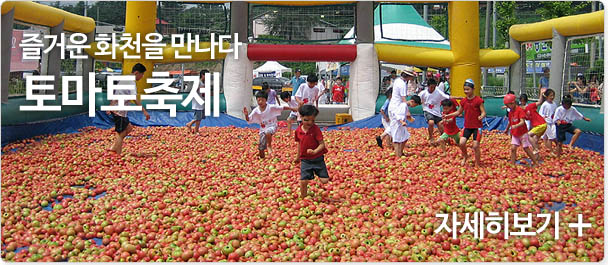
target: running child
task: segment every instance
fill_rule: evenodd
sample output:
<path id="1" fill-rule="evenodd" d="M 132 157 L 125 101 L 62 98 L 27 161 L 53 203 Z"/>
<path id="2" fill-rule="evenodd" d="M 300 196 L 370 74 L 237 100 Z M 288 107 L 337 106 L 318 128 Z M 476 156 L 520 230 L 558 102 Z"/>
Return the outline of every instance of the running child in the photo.
<path id="1" fill-rule="evenodd" d="M 574 126 L 572 122 L 576 120 L 584 120 L 588 122 L 591 121 L 589 118 L 583 116 L 576 108 L 572 106 L 572 97 L 569 95 L 565 95 L 562 101 L 562 106 L 558 107 L 555 112 L 553 120 L 557 127 L 557 139 L 558 143 L 557 148 L 557 155 L 560 156 L 562 151 L 562 145 L 566 138 L 566 133 L 574 134 L 573 135 L 570 142 L 567 146 L 570 148 L 572 148 L 580 135 L 582 131 Z"/>
<path id="2" fill-rule="evenodd" d="M 435 145 L 441 145 L 442 151 L 446 151 L 445 143 L 450 139 L 454 139 L 454 143 L 459 143 L 460 138 L 459 134 L 460 130 L 456 123 L 456 117 L 443 119 L 439 122 L 443 127 L 443 132 L 437 141 L 432 144 Z M 458 103 L 455 99 L 444 99 L 441 103 L 443 110 L 443 115 L 444 117 L 448 115 L 457 111 Z"/>
<path id="3" fill-rule="evenodd" d="M 504 104 L 509 108 L 509 121 L 511 129 L 511 152 L 510 163 L 515 164 L 517 156 L 517 150 L 519 146 L 522 146 L 524 150 L 529 157 L 532 161 L 533 165 L 536 165 L 538 162 L 535 154 L 530 149 L 531 145 L 529 139 L 528 130 L 525 123 L 526 118 L 526 114 L 522 108 L 515 104 L 516 99 L 515 95 L 506 95 L 503 100 Z"/>
<path id="4" fill-rule="evenodd" d="M 462 166 L 466 165 L 468 156 L 466 143 L 471 136 L 473 136 L 473 147 L 475 155 L 475 166 L 480 166 L 480 142 L 482 135 L 482 120 L 486 117 L 486 113 L 484 105 L 484 101 L 481 97 L 474 95 L 474 81 L 471 79 L 467 79 L 463 86 L 466 97 L 460 101 L 461 107 L 456 112 L 444 116 L 444 118 L 451 118 L 459 116 L 464 112 L 464 126 L 460 140 L 460 147 L 463 155 Z"/>
<path id="5" fill-rule="evenodd" d="M 280 101 L 278 100 L 278 96 L 276 91 L 274 89 L 270 89 L 270 87 L 268 83 L 267 82 L 263 82 L 262 85 L 262 91 L 264 91 L 268 96 L 267 104 L 279 105 L 280 107 Z"/>
<path id="6" fill-rule="evenodd" d="M 276 131 L 277 127 L 277 117 L 280 116 L 283 110 L 289 110 L 296 111 L 288 106 L 284 107 L 275 105 L 267 104 L 267 99 L 268 95 L 262 91 L 256 92 L 256 99 L 258 106 L 249 114 L 246 107 L 244 107 L 243 111 L 246 120 L 250 123 L 256 123 L 260 124 L 260 130 L 259 132 L 260 138 L 258 147 L 260 159 L 265 157 L 265 150 L 268 149 L 269 155 L 272 155 L 272 137 Z"/>
<path id="7" fill-rule="evenodd" d="M 204 102 L 203 104 L 199 104 L 197 100 L 192 100 L 192 110 L 194 110 L 194 119 L 186 124 L 186 125 L 188 129 L 191 133 L 198 133 L 200 125 L 202 119 L 205 119 L 204 110 Z M 210 72 L 207 70 L 203 69 L 202 71 L 201 69 L 199 76 L 200 80 L 199 85 L 199 91 L 197 91 L 200 97 L 204 99 L 204 93 L 201 93 L 200 90 L 201 89 L 205 87 L 205 74 Z M 194 130 L 192 129 L 192 125 L 196 125 L 195 126 Z M 194 89 L 196 88 L 191 88 Z"/>
<path id="8" fill-rule="evenodd" d="M 446 99 L 454 98 L 444 93 L 442 90 L 436 89 L 437 83 L 434 78 L 430 77 L 427 81 L 428 88 L 424 90 L 419 93 L 422 103 L 424 116 L 426 121 L 428 125 L 428 140 L 430 144 L 434 143 L 433 135 L 434 131 L 434 128 L 436 125 L 439 132 L 439 135 L 443 134 L 443 127 L 440 123 L 442 119 L 441 116 L 440 106 L 442 101 Z"/>
<path id="9" fill-rule="evenodd" d="M 541 94 L 539 101 L 535 103 L 530 103 L 526 105 L 524 111 L 526 115 L 526 120 L 530 120 L 529 131 L 529 139 L 531 144 L 533 148 L 533 152 L 537 159 L 540 160 L 539 149 L 539 141 L 542 136 L 545 132 L 547 128 L 547 124 L 543 117 L 537 112 L 538 107 L 542 104 L 545 99 Z M 522 97 L 527 103 L 527 95 L 523 93 L 520 97 L 520 102 L 522 102 Z M 523 107 L 524 105 L 520 105 Z"/>
<path id="10" fill-rule="evenodd" d="M 132 131 L 133 127 L 128 118 L 128 111 L 120 110 L 115 110 L 107 113 L 111 114 L 115 125 L 116 138 L 112 147 L 109 151 L 120 155 L 122 151 L 123 140 Z M 132 73 L 135 77 L 134 80 L 124 81 L 122 80 L 118 82 L 118 86 L 128 86 L 133 88 L 131 89 L 116 89 L 114 93 L 116 95 L 133 95 L 136 99 L 130 101 L 141 107 L 142 105 L 142 111 L 148 121 L 151 117 L 141 103 L 140 99 L 136 94 L 136 82 L 143 78 L 146 69 L 144 65 L 139 62 L 132 67 Z M 114 106 L 118 105 L 118 100 L 112 100 L 109 105 Z"/>
<path id="11" fill-rule="evenodd" d="M 281 100 L 287 104 L 287 106 L 291 107 L 293 109 L 298 109 L 298 104 L 294 97 L 290 95 L 290 93 L 286 91 L 285 91 L 280 94 L 280 96 Z M 297 121 L 298 117 L 298 112 L 296 111 L 292 111 L 288 117 L 287 120 L 287 126 L 289 131 L 289 135 L 291 135 L 292 128 L 291 126 L 294 121 Z"/>
<path id="12" fill-rule="evenodd" d="M 299 110 L 302 122 L 295 132 L 295 140 L 298 144 L 297 155 L 293 163 L 300 163 L 300 170 L 301 174 L 300 181 L 300 198 L 305 198 L 307 195 L 308 184 L 312 179 L 313 181 L 315 173 L 318 176 L 322 184 L 326 185 L 329 181 L 328 171 L 324 160 L 324 156 L 328 151 L 325 144 L 321 130 L 315 123 L 315 119 L 319 112 L 315 106 L 311 105 L 304 105 Z"/>

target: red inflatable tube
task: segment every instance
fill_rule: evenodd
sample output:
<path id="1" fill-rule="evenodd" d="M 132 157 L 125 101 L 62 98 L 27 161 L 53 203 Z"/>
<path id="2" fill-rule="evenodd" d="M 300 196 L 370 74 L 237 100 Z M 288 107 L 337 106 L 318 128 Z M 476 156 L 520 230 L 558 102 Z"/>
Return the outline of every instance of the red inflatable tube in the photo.
<path id="1" fill-rule="evenodd" d="M 266 44 L 248 44 L 247 53 L 249 60 L 254 61 L 319 61 L 326 62 L 335 61 L 342 62 L 355 60 L 357 53 L 356 45 L 288 45 Z"/>

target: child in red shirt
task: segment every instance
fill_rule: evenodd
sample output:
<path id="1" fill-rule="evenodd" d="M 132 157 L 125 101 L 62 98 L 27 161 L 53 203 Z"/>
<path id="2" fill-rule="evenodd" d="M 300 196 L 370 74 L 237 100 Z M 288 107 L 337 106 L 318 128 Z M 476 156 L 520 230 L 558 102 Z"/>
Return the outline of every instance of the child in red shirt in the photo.
<path id="1" fill-rule="evenodd" d="M 307 194 L 307 190 L 308 182 L 314 179 L 315 173 L 320 179 L 322 184 L 327 184 L 329 181 L 329 177 L 326 165 L 324 161 L 324 155 L 327 151 L 321 131 L 315 123 L 315 119 L 319 112 L 315 106 L 311 105 L 303 105 L 299 110 L 302 122 L 295 132 L 295 140 L 298 144 L 298 150 L 297 157 L 294 161 L 294 163 L 301 163 L 300 194 L 300 198 L 305 198 Z"/>
<path id="2" fill-rule="evenodd" d="M 542 105 L 544 101 L 544 96 L 541 95 L 539 101 L 535 103 L 531 103 L 526 106 L 525 107 L 524 111 L 526 115 L 526 120 L 530 121 L 529 131 L 528 133 L 530 140 L 532 146 L 534 151 L 533 152 L 537 157 L 537 159 L 540 159 L 539 152 L 539 148 L 538 143 L 540 139 L 544 134 L 547 129 L 547 124 L 545 120 L 538 112 L 538 106 Z M 527 94 L 521 94 L 520 98 L 520 102 L 528 102 Z"/>
<path id="3" fill-rule="evenodd" d="M 515 164 L 516 159 L 517 155 L 517 148 L 521 145 L 525 151 L 532 161 L 534 166 L 537 164 L 537 160 L 530 147 L 531 146 L 528 135 L 528 130 L 525 122 L 526 120 L 526 113 L 520 107 L 515 104 L 515 95 L 509 95 L 511 94 L 505 96 L 503 101 L 506 106 L 510 109 L 509 115 L 509 123 L 511 127 L 512 144 L 511 151 L 511 158 L 510 160 L 512 164 Z"/>
<path id="4" fill-rule="evenodd" d="M 342 80 L 341 77 L 337 77 L 336 80 L 336 84 L 333 86 L 332 91 L 332 100 L 333 102 L 342 103 L 344 102 L 344 96 L 345 88 L 342 84 Z"/>
<path id="5" fill-rule="evenodd" d="M 452 118 L 444 119 L 438 123 L 443 126 L 443 134 L 439 138 L 434 144 L 435 145 L 439 144 L 444 152 L 446 151 L 445 143 L 449 138 L 454 139 L 455 143 L 459 143 L 459 129 L 456 123 L 455 117 Z M 457 111 L 458 105 L 457 101 L 453 99 L 444 99 L 441 103 L 443 110 L 443 115 L 446 116 Z"/>
<path id="6" fill-rule="evenodd" d="M 472 79 L 466 79 L 464 85 L 464 92 L 466 96 L 460 103 L 460 108 L 452 114 L 444 115 L 443 119 L 447 119 L 459 116 L 464 112 L 464 128 L 463 128 L 459 143 L 463 156 L 462 166 L 466 165 L 468 157 L 466 143 L 470 136 L 473 136 L 473 147 L 475 154 L 475 166 L 480 166 L 480 150 L 479 146 L 481 138 L 482 129 L 482 120 L 486 117 L 486 113 L 483 100 L 478 96 L 474 95 L 474 83 Z"/>

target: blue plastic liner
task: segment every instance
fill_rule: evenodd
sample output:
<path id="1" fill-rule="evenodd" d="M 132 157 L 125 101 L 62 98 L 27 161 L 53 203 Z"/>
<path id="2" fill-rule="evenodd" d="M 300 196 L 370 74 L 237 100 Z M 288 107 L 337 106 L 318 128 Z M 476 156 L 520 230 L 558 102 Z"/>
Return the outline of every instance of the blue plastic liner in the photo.
<path id="1" fill-rule="evenodd" d="M 111 116 L 101 111 L 97 111 L 95 117 L 88 117 L 88 113 L 81 114 L 60 119 L 28 124 L 9 126 L 2 126 L 1 131 L 2 135 L 1 140 L 3 146 L 15 141 L 21 140 L 41 135 L 65 133 L 75 133 L 81 128 L 89 126 L 93 126 L 103 129 L 108 129 L 113 128 L 114 124 Z M 137 126 L 145 127 L 150 126 L 171 126 L 180 127 L 192 120 L 194 116 L 193 112 L 177 112 L 176 117 L 170 117 L 168 111 L 150 111 L 151 119 L 146 121 L 142 112 L 130 112 L 128 117 L 131 123 Z M 242 128 L 258 128 L 259 126 L 255 124 L 249 124 L 243 120 L 223 113 L 218 117 L 207 117 L 201 121 L 201 126 L 206 127 L 227 127 L 232 126 Z M 604 154 L 604 136 L 588 133 L 583 133 L 574 146 Z M 347 128 L 382 128 L 381 116 L 379 114 L 362 120 L 340 125 L 327 126 L 327 130 L 331 130 Z M 483 130 L 503 130 L 508 126 L 508 121 L 503 117 L 487 117 L 483 122 L 484 125 Z M 427 126 L 425 119 L 422 115 L 413 115 L 415 121 L 408 124 L 408 127 L 417 128 L 423 128 Z M 456 119 L 457 124 L 461 129 L 464 124 L 464 120 L 461 116 Z M 571 135 L 567 134 L 566 143 L 570 141 Z"/>
<path id="2" fill-rule="evenodd" d="M 603 155 L 604 153 L 604 136 L 590 133 L 582 133 L 581 135 L 575 144 L 576 147 L 597 152 Z M 364 119 L 345 124 L 328 126 L 326 130 L 331 130 L 347 128 L 382 128 L 381 115 L 380 114 Z M 508 124 L 508 120 L 503 117 L 486 117 L 483 122 L 483 130 L 499 130 L 504 131 Z M 416 120 L 412 123 L 408 123 L 408 127 L 415 128 L 427 128 L 427 123 L 422 115 L 411 115 Z M 456 117 L 456 122 L 459 128 L 463 128 L 464 124 L 464 118 L 460 117 Z M 567 134 L 565 143 L 568 143 L 573 135 Z"/>
<path id="3" fill-rule="evenodd" d="M 63 133 L 76 133 L 79 129 L 90 126 L 94 126 L 98 128 L 105 129 L 113 128 L 114 124 L 112 116 L 101 111 L 97 111 L 95 117 L 88 117 L 88 113 L 85 113 L 60 119 L 41 122 L 10 126 L 1 126 L 1 141 L 3 146 L 16 141 L 30 138 L 41 135 L 51 135 Z M 194 112 L 177 112 L 175 117 L 170 117 L 168 112 L 164 111 L 149 111 L 151 118 L 147 122 L 142 112 L 129 112 L 128 117 L 131 123 L 137 126 L 143 127 L 152 126 L 172 126 L 179 127 L 184 126 L 194 118 Z M 243 128 L 259 128 L 254 124 L 249 124 L 244 120 L 225 114 L 221 113 L 219 117 L 207 117 L 201 121 L 201 126 L 208 127 L 226 127 L 231 126 Z"/>

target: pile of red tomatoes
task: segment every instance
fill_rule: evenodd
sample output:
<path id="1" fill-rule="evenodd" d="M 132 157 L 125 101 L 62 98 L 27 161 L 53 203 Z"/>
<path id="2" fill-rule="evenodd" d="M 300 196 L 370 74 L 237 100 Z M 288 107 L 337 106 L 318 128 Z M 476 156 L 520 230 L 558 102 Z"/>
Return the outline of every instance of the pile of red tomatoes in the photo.
<path id="1" fill-rule="evenodd" d="M 427 144 L 426 129 L 410 129 L 412 136 L 403 158 L 396 158 L 389 149 L 380 149 L 374 140 L 382 129 L 333 130 L 323 132 L 329 152 L 325 157 L 331 180 L 326 188 L 315 179 L 309 186 L 309 197 L 299 200 L 299 165 L 292 163 L 296 155 L 296 143 L 284 128 L 279 130 L 273 140 L 273 156 L 262 159 L 257 158 L 257 131 L 252 129 L 228 128 L 202 128 L 198 135 L 173 127 L 138 128 L 126 139 L 122 156 L 107 154 L 114 138 L 112 130 L 88 128 L 78 133 L 47 136 L 8 145 L 3 148 L 1 193 L 2 259 L 10 261 L 457 261 L 598 261 L 603 259 L 604 241 L 603 155 L 580 149 L 570 149 L 559 159 L 544 152 L 543 164 L 535 168 L 509 164 L 510 142 L 506 135 L 487 132 L 482 141 L 482 168 L 460 167 L 460 149 L 450 145 L 446 152 Z M 544 219 L 536 216 L 557 203 L 565 205 L 559 212 L 559 239 L 554 238 L 555 226 L 553 217 L 544 232 L 531 236 L 511 236 L 505 240 L 503 233 L 476 238 L 468 231 L 454 239 L 448 231 L 434 232 L 443 221 L 436 214 L 456 212 L 461 219 L 465 213 L 485 212 L 533 214 L 530 231 L 535 231 L 543 225 Z M 580 237 L 567 224 L 577 222 L 578 214 L 590 225 Z M 331 201 L 324 195 L 327 187 Z"/>

